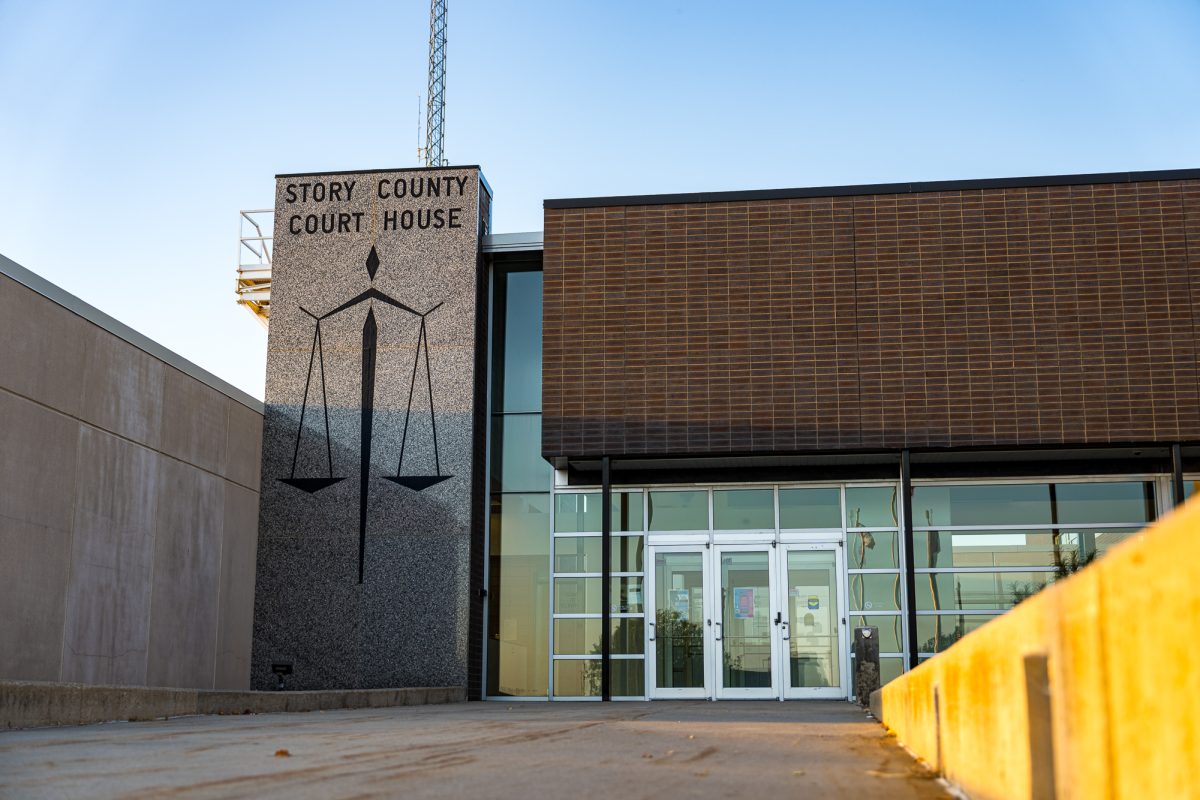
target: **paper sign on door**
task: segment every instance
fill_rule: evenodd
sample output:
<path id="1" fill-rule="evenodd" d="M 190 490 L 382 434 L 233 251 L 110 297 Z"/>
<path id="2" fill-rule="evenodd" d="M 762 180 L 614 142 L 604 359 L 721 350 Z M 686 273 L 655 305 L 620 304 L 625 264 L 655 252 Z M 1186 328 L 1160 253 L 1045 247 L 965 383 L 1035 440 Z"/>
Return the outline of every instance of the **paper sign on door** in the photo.
<path id="1" fill-rule="evenodd" d="M 755 615 L 755 596 L 753 587 L 733 588 L 733 615 L 735 619 L 752 619 Z"/>

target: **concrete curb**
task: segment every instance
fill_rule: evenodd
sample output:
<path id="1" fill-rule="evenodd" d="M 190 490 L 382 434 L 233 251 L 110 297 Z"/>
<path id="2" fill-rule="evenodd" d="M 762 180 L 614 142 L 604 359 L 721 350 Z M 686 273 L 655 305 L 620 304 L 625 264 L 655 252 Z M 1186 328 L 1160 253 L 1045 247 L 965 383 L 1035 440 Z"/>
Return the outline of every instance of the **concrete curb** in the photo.
<path id="1" fill-rule="evenodd" d="M 108 686 L 44 682 L 0 681 L 0 730 L 99 723 L 110 721 L 140 721 L 190 715 L 246 714 L 385 707 L 464 702 L 467 694 L 464 687 L 435 687 L 273 692 L 181 689 L 148 687 Z"/>

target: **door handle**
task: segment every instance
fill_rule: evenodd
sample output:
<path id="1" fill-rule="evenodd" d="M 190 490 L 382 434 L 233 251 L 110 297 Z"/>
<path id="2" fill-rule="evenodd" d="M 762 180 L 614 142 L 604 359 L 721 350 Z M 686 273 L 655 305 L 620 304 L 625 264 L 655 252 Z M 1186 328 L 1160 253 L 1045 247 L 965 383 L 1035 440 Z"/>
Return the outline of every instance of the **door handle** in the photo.
<path id="1" fill-rule="evenodd" d="M 785 621 L 781 623 L 783 636 L 782 637 L 784 641 L 790 640 L 790 634 L 788 622 Z"/>
<path id="2" fill-rule="evenodd" d="M 649 641 L 655 641 L 655 622 L 648 622 L 649 630 Z"/>
<path id="3" fill-rule="evenodd" d="M 723 641 L 722 629 L 722 625 L 719 621 L 715 623 L 716 634 L 715 641 Z"/>

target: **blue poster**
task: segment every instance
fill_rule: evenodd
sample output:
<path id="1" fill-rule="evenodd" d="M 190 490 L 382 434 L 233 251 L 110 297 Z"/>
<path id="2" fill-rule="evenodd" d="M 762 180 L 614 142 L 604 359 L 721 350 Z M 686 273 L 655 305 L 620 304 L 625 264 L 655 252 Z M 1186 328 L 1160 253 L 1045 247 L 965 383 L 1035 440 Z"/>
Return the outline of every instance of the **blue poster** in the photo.
<path id="1" fill-rule="evenodd" d="M 669 591 L 671 607 L 683 621 L 689 620 L 689 611 L 690 605 L 688 589 L 673 589 Z"/>
<path id="2" fill-rule="evenodd" d="M 735 619 L 752 619 L 755 615 L 755 601 L 754 588 L 750 587 L 733 588 L 733 615 Z"/>

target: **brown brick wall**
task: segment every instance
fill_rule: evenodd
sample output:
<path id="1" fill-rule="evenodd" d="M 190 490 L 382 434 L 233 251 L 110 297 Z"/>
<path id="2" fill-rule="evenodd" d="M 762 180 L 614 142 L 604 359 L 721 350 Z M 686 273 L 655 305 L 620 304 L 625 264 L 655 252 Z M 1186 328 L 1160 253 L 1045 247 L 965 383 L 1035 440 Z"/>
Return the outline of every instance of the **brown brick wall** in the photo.
<path id="1" fill-rule="evenodd" d="M 546 208 L 544 257 L 543 454 L 553 456 L 753 452 L 1200 440 L 1196 318 L 1192 295 L 1200 296 L 1200 181 L 1183 180 L 576 209 Z"/>

